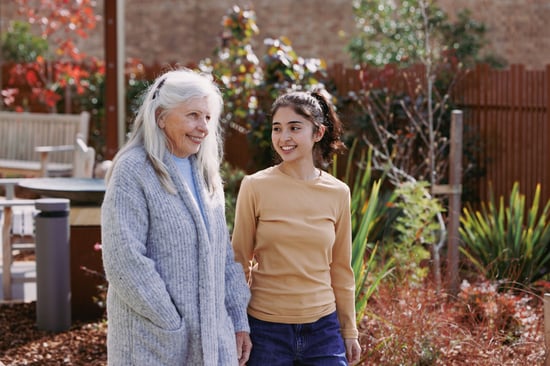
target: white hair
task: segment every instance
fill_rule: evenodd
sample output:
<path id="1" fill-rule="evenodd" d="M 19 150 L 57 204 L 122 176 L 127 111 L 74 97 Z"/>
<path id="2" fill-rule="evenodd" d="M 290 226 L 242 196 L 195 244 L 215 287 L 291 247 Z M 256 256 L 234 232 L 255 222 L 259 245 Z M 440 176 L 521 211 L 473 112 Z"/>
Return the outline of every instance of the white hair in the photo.
<path id="1" fill-rule="evenodd" d="M 158 127 L 157 121 L 164 113 L 193 98 L 200 97 L 207 97 L 211 117 L 207 125 L 208 133 L 202 143 L 196 156 L 199 167 L 210 193 L 214 194 L 223 188 L 220 173 L 220 165 L 223 155 L 223 141 L 221 125 L 219 121 L 223 106 L 223 99 L 220 91 L 209 74 L 201 73 L 185 68 L 171 70 L 159 76 L 145 92 L 142 103 L 135 118 L 132 131 L 127 142 L 117 154 L 112 165 L 116 165 L 117 158 L 131 148 L 142 144 L 162 184 L 167 191 L 175 194 L 176 190 L 167 168 L 162 160 L 167 150 L 167 138 L 164 131 Z M 110 172 L 106 178 L 110 178 Z"/>

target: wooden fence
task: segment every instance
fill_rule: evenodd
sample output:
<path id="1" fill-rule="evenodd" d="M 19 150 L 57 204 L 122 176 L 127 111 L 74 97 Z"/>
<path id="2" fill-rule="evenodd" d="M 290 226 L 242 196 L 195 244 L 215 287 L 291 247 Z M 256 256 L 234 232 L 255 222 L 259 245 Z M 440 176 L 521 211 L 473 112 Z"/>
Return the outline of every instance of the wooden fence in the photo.
<path id="1" fill-rule="evenodd" d="M 541 198 L 544 205 L 550 198 L 550 65 L 543 71 L 526 70 L 522 65 L 513 65 L 507 70 L 494 70 L 485 65 L 480 65 L 469 73 L 457 87 L 456 100 L 464 111 L 464 127 L 469 127 L 469 132 L 477 134 L 481 143 L 478 157 L 486 174 L 477 184 L 479 196 L 483 199 L 488 197 L 489 183 L 493 188 L 495 195 L 507 197 L 514 182 L 518 181 L 522 192 L 526 195 L 526 203 L 530 206 L 537 183 L 541 185 Z"/>
<path id="2" fill-rule="evenodd" d="M 522 65 L 513 65 L 507 70 L 495 70 L 485 65 L 479 65 L 474 69 L 469 71 L 460 79 L 454 88 L 453 99 L 464 112 L 464 138 L 477 141 L 477 160 L 485 174 L 472 185 L 481 202 L 489 198 L 489 186 L 491 186 L 495 196 L 507 198 L 514 182 L 519 181 L 520 191 L 526 195 L 526 204 L 530 207 L 537 184 L 541 184 L 541 201 L 544 205 L 550 198 L 550 64 L 545 70 L 539 71 L 526 70 Z M 359 71 L 335 65 L 329 71 L 339 94 L 360 89 Z M 420 69 L 416 67 L 410 71 L 417 77 L 423 77 Z"/>

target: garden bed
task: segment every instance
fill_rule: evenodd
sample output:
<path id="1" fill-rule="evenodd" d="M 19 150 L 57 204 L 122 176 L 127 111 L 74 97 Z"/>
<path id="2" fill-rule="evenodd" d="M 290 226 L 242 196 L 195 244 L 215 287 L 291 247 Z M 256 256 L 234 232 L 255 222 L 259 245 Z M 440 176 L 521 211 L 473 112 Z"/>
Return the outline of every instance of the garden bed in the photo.
<path id="1" fill-rule="evenodd" d="M 389 288 L 380 287 L 369 303 L 366 315 L 360 325 L 361 341 L 364 351 L 362 365 L 465 365 L 471 366 L 514 365 L 543 365 L 545 359 L 543 305 L 542 297 L 532 292 L 521 292 L 516 294 L 495 292 L 493 287 L 485 282 L 463 290 L 456 301 L 447 301 L 426 285 L 421 287 L 405 286 Z M 7 366 L 16 365 L 82 365 L 93 366 L 106 365 L 106 336 L 107 322 L 103 319 L 91 322 L 76 322 L 67 332 L 55 333 L 41 331 L 36 328 L 36 302 L 26 303 L 0 303 L 0 362 Z"/>

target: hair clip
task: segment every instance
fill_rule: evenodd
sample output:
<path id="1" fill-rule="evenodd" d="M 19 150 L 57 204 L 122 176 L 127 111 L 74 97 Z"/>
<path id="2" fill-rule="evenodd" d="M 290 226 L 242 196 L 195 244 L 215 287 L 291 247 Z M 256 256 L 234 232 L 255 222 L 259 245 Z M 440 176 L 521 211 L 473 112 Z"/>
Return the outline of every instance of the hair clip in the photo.
<path id="1" fill-rule="evenodd" d="M 159 94 L 160 88 L 162 87 L 166 80 L 166 78 L 163 78 L 158 84 L 155 90 L 152 98 L 153 100 L 157 98 Z"/>

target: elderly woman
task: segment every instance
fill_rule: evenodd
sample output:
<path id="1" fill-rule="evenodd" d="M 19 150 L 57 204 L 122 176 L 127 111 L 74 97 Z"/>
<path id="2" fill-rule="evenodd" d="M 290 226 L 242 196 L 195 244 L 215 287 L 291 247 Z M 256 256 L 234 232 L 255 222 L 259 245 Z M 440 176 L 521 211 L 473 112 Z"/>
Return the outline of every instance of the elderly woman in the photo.
<path id="1" fill-rule="evenodd" d="M 223 189 L 219 169 L 222 152 L 219 119 L 223 102 L 219 90 L 208 76 L 186 69 L 170 71 L 158 77 L 147 91 L 136 117 L 129 141 L 117 154 L 107 175 L 107 187 L 102 209 L 102 236 L 104 269 L 109 283 L 107 302 L 108 329 L 107 350 L 109 365 L 245 365 L 251 348 L 246 310 L 250 295 L 240 264 L 235 262 L 225 219 Z"/>

